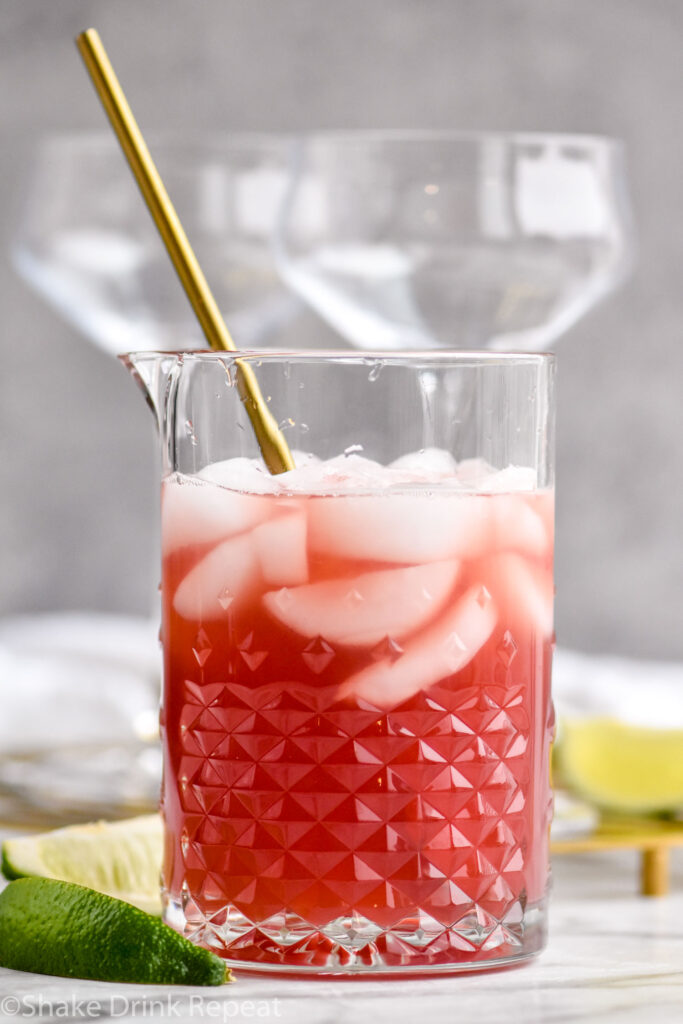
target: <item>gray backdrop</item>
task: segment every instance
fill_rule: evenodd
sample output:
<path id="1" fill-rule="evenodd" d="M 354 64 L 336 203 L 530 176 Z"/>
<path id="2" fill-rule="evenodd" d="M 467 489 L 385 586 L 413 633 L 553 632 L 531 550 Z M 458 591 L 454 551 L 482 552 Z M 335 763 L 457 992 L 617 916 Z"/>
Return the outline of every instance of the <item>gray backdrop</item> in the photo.
<path id="1" fill-rule="evenodd" d="M 0 614 L 79 608 L 144 613 L 150 608 L 155 547 L 156 453 L 151 418 L 136 390 L 113 360 L 79 337 L 18 280 L 10 266 L 8 248 L 20 209 L 32 147 L 46 130 L 102 129 L 103 119 L 72 44 L 76 32 L 97 25 L 130 94 L 144 130 L 296 130 L 325 127 L 388 127 L 530 129 L 609 133 L 626 140 L 640 244 L 640 264 L 631 282 L 561 341 L 559 365 L 557 628 L 559 643 L 591 650 L 666 658 L 683 656 L 682 600 L 683 446 L 683 134 L 680 121 L 683 92 L 683 4 L 676 0 L 323 0 L 0 0 L 0 169 L 0 307 L 2 320 L 0 378 Z"/>

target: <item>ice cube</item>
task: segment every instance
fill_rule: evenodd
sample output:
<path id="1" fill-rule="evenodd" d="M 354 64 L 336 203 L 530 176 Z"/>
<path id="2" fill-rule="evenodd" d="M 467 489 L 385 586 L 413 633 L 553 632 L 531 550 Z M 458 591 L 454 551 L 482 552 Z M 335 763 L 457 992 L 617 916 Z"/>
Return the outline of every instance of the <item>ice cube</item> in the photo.
<path id="1" fill-rule="evenodd" d="M 538 630 L 543 636 L 551 636 L 553 631 L 553 612 L 554 590 L 552 572 L 516 553 L 505 552 L 484 561 L 479 570 L 485 586 L 490 590 L 499 609 L 502 622 Z"/>
<path id="2" fill-rule="evenodd" d="M 510 493 L 527 492 L 535 490 L 537 486 L 537 475 L 534 468 L 510 465 L 504 469 L 492 472 L 487 479 L 483 481 L 482 488 L 491 493 Z"/>
<path id="3" fill-rule="evenodd" d="M 491 595 L 478 583 L 467 590 L 461 598 L 435 623 L 406 644 L 404 652 L 398 659 L 388 657 L 360 671 L 345 681 L 340 688 L 339 696 L 365 700 L 380 708 L 396 705 L 445 678 L 461 670 L 471 661 L 493 633 L 497 619 L 497 610 Z"/>
<path id="4" fill-rule="evenodd" d="M 250 528 L 268 517 L 270 509 L 269 499 L 238 493 L 197 479 L 175 474 L 164 482 L 162 496 L 162 540 L 164 552 L 168 553 L 188 545 L 209 543 L 234 535 Z"/>
<path id="5" fill-rule="evenodd" d="M 419 564 L 453 558 L 476 557 L 486 552 L 491 536 L 491 499 L 475 495 L 434 493 L 430 494 L 395 494 L 384 496 L 347 496 L 311 499 L 309 507 L 309 544 L 311 552 L 324 553 L 335 557 L 403 564 Z"/>
<path id="6" fill-rule="evenodd" d="M 219 544 L 200 560 L 180 582 L 173 599 L 173 606 L 176 612 L 184 618 L 197 621 L 221 618 L 233 610 L 235 604 L 250 594 L 260 581 L 260 564 L 251 533 L 244 533 Z"/>
<path id="7" fill-rule="evenodd" d="M 552 549 L 554 542 L 554 521 L 555 509 L 554 490 L 551 488 L 547 488 L 525 496 L 528 503 L 540 517 L 543 521 L 548 543 L 548 549 Z"/>
<path id="8" fill-rule="evenodd" d="M 280 514 L 256 527 L 253 532 L 253 541 L 261 569 L 261 573 L 266 583 L 273 586 L 295 586 L 306 583 L 308 579 L 308 563 L 306 545 L 307 529 L 305 509 L 300 505 L 292 503 Z"/>
<path id="9" fill-rule="evenodd" d="M 458 466 L 452 454 L 446 450 L 429 447 L 422 450 L 405 454 L 392 462 L 389 468 L 405 475 L 407 481 L 414 480 L 438 480 L 453 477 L 457 474 Z"/>
<path id="10" fill-rule="evenodd" d="M 209 464 L 199 471 L 198 476 L 203 479 L 234 491 L 250 494 L 274 493 L 278 490 L 275 477 L 271 476 L 261 460 L 251 459 L 244 457 L 237 457 L 230 459 Z"/>
<path id="11" fill-rule="evenodd" d="M 273 476 L 267 476 L 267 482 L 261 481 L 260 486 L 263 490 L 267 489 L 274 493 L 286 494 L 291 493 L 307 493 L 309 489 L 316 490 L 323 475 L 322 463 L 320 459 L 312 453 L 293 449 L 291 453 L 295 464 L 295 469 Z M 264 467 L 263 472 L 267 473 Z M 248 468 L 245 472 L 249 472 Z"/>
<path id="12" fill-rule="evenodd" d="M 273 478 L 274 485 L 280 493 L 298 494 L 302 493 L 324 495 L 373 490 L 390 486 L 392 479 L 385 477 L 387 471 L 380 464 L 355 453 L 340 455 L 323 462 L 313 455 L 296 453 L 296 468 Z"/>
<path id="13" fill-rule="evenodd" d="M 516 550 L 535 557 L 542 557 L 548 552 L 550 544 L 545 524 L 539 515 L 523 496 L 502 494 L 490 498 L 493 511 L 495 547 L 501 550 Z"/>
<path id="14" fill-rule="evenodd" d="M 393 479 L 389 471 L 379 463 L 355 452 L 351 452 L 333 458 L 324 463 L 322 467 L 326 494 L 333 494 L 354 491 L 372 491 L 390 486 Z"/>
<path id="15" fill-rule="evenodd" d="M 485 481 L 491 478 L 495 473 L 495 469 L 487 461 L 482 458 L 468 458 L 460 461 L 457 465 L 457 476 L 459 481 L 470 489 L 476 489 Z"/>
<path id="16" fill-rule="evenodd" d="M 452 560 L 407 568 L 366 573 L 350 578 L 328 580 L 290 589 L 285 603 L 280 592 L 270 592 L 264 595 L 263 603 L 272 616 L 299 634 L 313 638 L 319 636 L 332 643 L 353 646 L 374 646 L 386 637 L 400 639 L 414 632 L 439 614 L 451 594 L 459 572 L 459 561 Z"/>

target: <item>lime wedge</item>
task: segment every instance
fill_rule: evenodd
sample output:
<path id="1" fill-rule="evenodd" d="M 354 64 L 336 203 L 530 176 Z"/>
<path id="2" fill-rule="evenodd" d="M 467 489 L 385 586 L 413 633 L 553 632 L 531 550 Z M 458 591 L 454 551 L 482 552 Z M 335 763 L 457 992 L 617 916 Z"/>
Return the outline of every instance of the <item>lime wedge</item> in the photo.
<path id="1" fill-rule="evenodd" d="M 156 918 L 122 901 L 74 884 L 43 878 L 23 878 L 12 882 L 0 894 L 0 966 L 16 970 L 74 978 L 144 984 L 220 985 L 231 978 L 224 962 L 214 954 L 193 944 Z"/>
<path id="2" fill-rule="evenodd" d="M 128 902 L 146 912 L 159 915 L 161 911 L 159 884 L 162 855 L 162 831 L 160 819 L 156 814 L 113 823 L 99 823 L 67 827 L 46 833 L 6 840 L 2 846 L 2 873 L 9 879 L 33 876 L 73 882 Z"/>
<path id="3" fill-rule="evenodd" d="M 639 727 L 608 718 L 575 719 L 562 717 L 554 757 L 558 779 L 577 795 L 604 809 L 630 813 L 650 813 L 672 811 L 683 807 L 683 731 Z"/>

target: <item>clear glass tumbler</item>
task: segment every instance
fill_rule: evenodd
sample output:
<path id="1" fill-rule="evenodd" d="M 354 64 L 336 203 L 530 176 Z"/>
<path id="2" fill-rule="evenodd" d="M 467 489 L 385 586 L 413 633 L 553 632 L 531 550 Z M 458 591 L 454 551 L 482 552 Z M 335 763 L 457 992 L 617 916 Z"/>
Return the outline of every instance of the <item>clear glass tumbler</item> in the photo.
<path id="1" fill-rule="evenodd" d="M 539 952 L 545 938 L 552 717 L 549 688 L 553 626 L 553 359 L 549 355 L 474 353 L 145 353 L 125 357 L 158 415 L 163 453 L 162 509 L 164 689 L 162 723 L 165 763 L 162 806 L 165 823 L 164 899 L 167 922 L 242 968 L 303 973 L 388 973 L 469 970 L 519 962 Z M 274 477 L 265 470 L 236 382 L 237 359 L 254 367 L 263 395 L 291 446 L 297 468 Z"/>

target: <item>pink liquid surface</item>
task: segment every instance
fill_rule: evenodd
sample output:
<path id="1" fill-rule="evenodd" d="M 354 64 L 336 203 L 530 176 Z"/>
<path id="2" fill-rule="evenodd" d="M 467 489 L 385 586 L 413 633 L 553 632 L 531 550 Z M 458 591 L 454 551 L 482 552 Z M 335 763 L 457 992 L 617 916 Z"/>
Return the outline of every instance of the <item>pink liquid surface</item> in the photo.
<path id="1" fill-rule="evenodd" d="M 400 492 L 375 495 L 244 495 L 209 479 L 201 483 L 174 475 L 164 483 L 163 639 L 165 652 L 164 741 L 165 890 L 169 903 L 182 908 L 184 932 L 231 959 L 254 964 L 343 967 L 345 962 L 411 967 L 471 963 L 516 956 L 527 907 L 543 903 L 548 869 L 550 700 L 549 691 L 552 633 L 552 492 L 484 493 L 436 491 L 429 497 Z"/>

